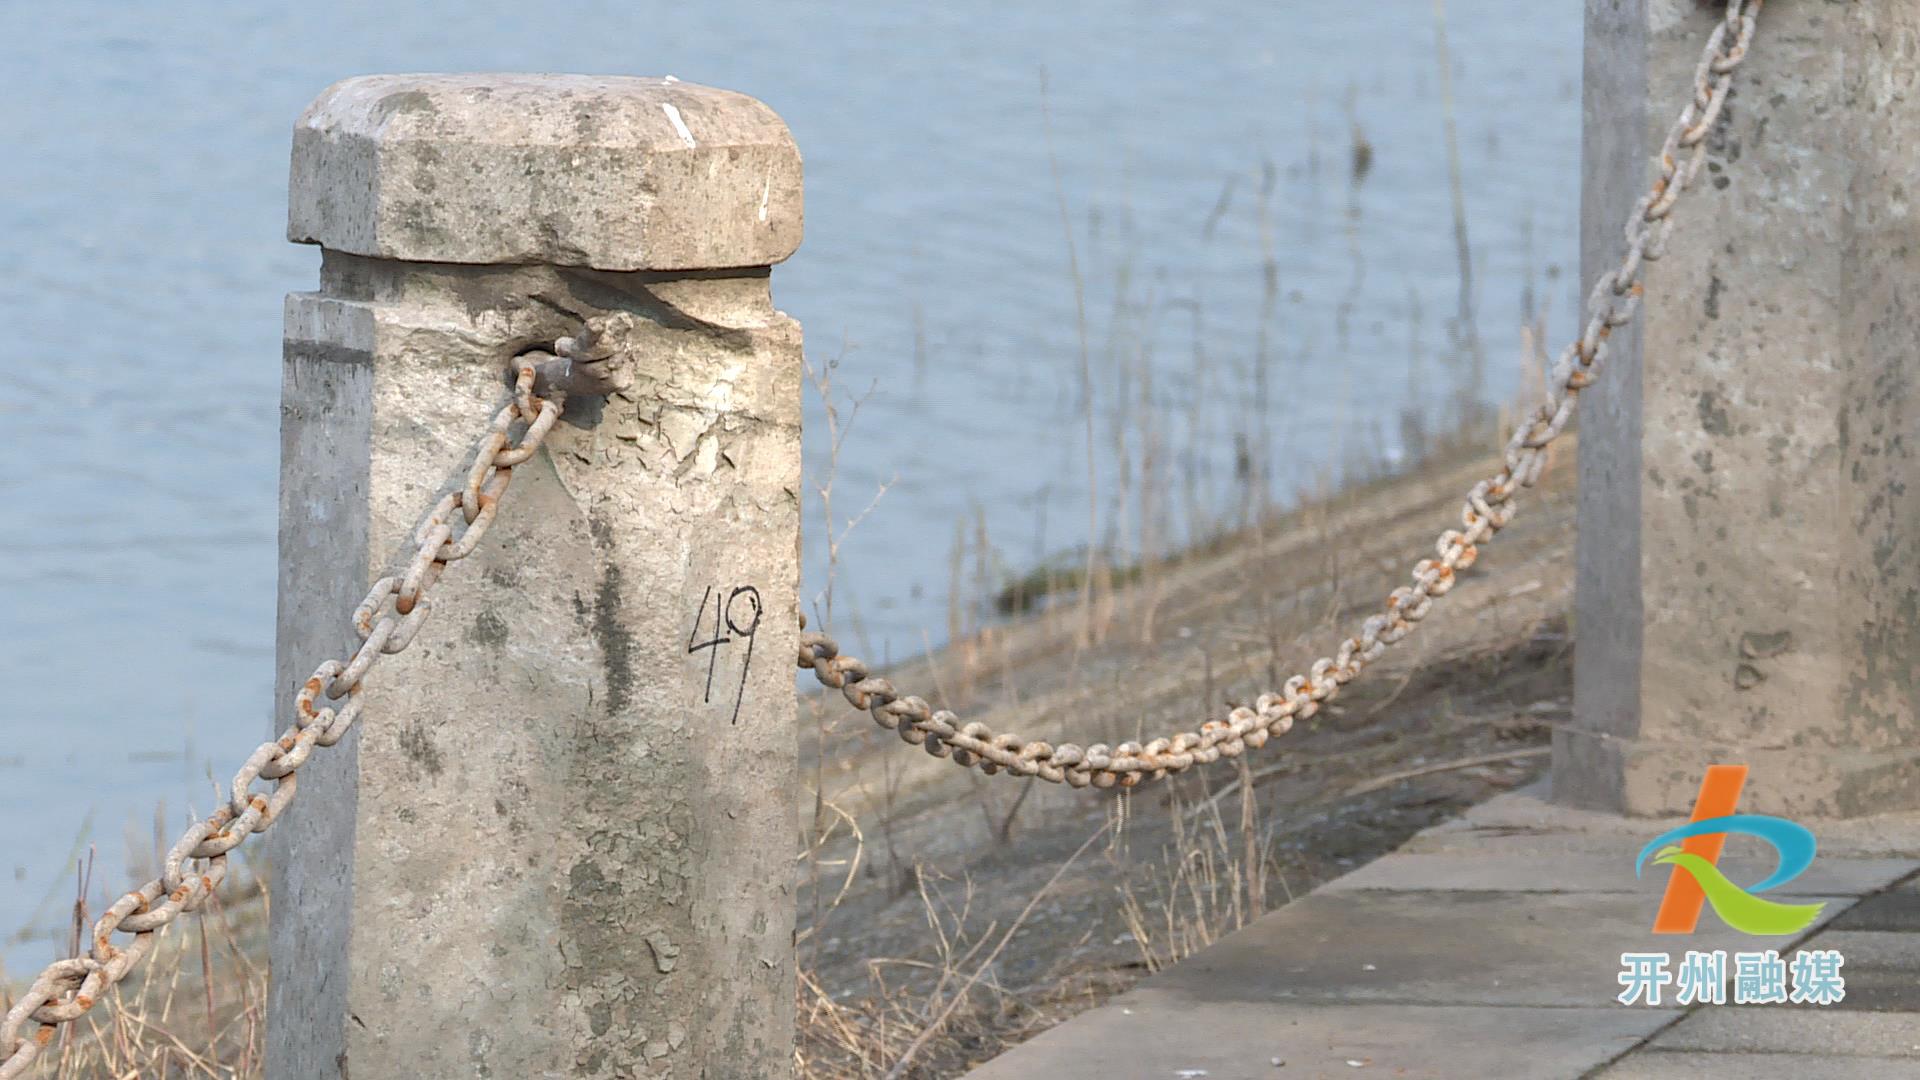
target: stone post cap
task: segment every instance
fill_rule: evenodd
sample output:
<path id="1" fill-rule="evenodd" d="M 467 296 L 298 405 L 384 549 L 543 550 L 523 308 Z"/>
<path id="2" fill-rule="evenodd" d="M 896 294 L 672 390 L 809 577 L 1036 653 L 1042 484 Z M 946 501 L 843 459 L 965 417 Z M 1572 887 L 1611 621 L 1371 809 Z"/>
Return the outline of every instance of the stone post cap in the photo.
<path id="1" fill-rule="evenodd" d="M 367 75 L 333 84 L 308 107 L 294 127 L 288 239 L 349 253 L 397 260 L 486 264 L 556 264 L 620 271 L 719 269 L 771 265 L 793 254 L 802 234 L 802 163 L 791 134 L 776 113 L 752 97 L 671 79 L 564 75 Z"/>

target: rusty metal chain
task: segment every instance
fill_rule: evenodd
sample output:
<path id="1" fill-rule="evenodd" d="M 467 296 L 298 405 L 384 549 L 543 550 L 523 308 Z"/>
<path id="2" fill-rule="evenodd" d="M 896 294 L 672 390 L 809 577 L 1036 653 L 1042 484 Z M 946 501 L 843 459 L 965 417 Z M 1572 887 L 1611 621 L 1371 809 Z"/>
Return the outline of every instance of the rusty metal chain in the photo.
<path id="1" fill-rule="evenodd" d="M 358 718 L 363 678 L 381 658 L 407 649 L 430 613 L 429 592 L 447 565 L 471 555 L 494 520 L 514 468 L 535 455 L 561 413 L 557 402 L 535 395 L 536 366 L 530 361 L 518 365 L 512 399 L 499 409 L 479 443 L 463 487 L 442 497 L 415 532 L 416 550 L 402 573 L 379 578 L 351 617 L 362 643 L 349 660 L 323 662 L 296 692 L 297 721 L 276 741 L 260 745 L 235 775 L 226 805 L 185 832 L 165 857 L 162 876 L 121 897 L 95 922 L 87 955 L 58 961 L 43 970 L 0 1022 L 0 1080 L 21 1077 L 60 1027 L 86 1014 L 153 949 L 154 934 L 182 915 L 198 909 L 225 879 L 228 853 L 252 835 L 267 830 L 294 799 L 298 771 L 316 748 L 337 745 Z M 339 709 L 315 707 L 322 695 L 331 700 L 347 699 Z M 259 780 L 275 783 L 269 794 L 251 790 Z M 124 947 L 113 944 L 115 933 L 132 935 Z M 39 1025 L 29 1038 L 20 1033 L 29 1020 Z M 526 426 L 516 443 L 511 432 L 517 422 Z"/>
<path id="2" fill-rule="evenodd" d="M 1435 557 L 1420 560 L 1412 569 L 1413 584 L 1393 589 L 1382 612 L 1371 615 L 1330 657 L 1322 657 L 1280 688 L 1199 727 L 1145 743 L 1058 745 L 995 731 L 980 722 L 962 724 L 954 712 L 933 708 L 919 696 L 902 696 L 887 679 L 874 676 L 862 660 L 841 654 L 832 637 L 816 632 L 802 634 L 797 664 L 907 742 L 961 765 L 1084 787 L 1128 787 L 1259 746 L 1314 713 L 1391 645 L 1409 635 L 1478 555 L 1478 546 L 1511 521 L 1518 488 L 1533 486 L 1545 461 L 1544 451 L 1571 418 L 1579 392 L 1594 380 L 1614 329 L 1630 322 L 1641 299 L 1643 267 L 1661 256 L 1673 228 L 1672 210 L 1703 164 L 1707 136 L 1723 111 L 1734 71 L 1746 57 L 1763 0 L 1732 0 L 1710 36 L 1696 71 L 1693 92 L 1666 137 L 1658 156 L 1659 176 L 1637 204 L 1625 229 L 1626 252 L 1618 267 L 1600 276 L 1587 301 L 1585 331 L 1563 351 L 1550 374 L 1546 399 L 1507 442 L 1501 468 L 1467 492 L 1459 529 L 1447 529 L 1438 539 Z"/>

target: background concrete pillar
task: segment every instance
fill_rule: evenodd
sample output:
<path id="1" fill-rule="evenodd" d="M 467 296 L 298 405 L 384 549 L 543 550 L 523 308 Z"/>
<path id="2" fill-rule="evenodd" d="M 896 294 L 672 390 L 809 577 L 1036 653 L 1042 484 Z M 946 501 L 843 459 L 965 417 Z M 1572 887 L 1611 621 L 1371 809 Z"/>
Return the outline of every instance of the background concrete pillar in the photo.
<path id="1" fill-rule="evenodd" d="M 517 469 L 497 523 L 474 556 L 449 568 L 420 638 L 371 672 L 356 733 L 301 772 L 299 799 L 274 831 L 268 1074 L 278 1078 L 781 1076 L 791 1069 L 795 990 L 792 954 L 801 344 L 799 326 L 771 305 L 768 267 L 793 252 L 801 234 L 801 161 L 781 120 L 756 100 L 670 80 L 552 76 L 400 76 L 351 79 L 324 92 L 295 127 L 289 238 L 323 246 L 320 291 L 289 296 L 286 309 L 278 679 L 287 688 L 358 643 L 346 620 L 373 579 L 393 570 L 434 499 L 461 484 L 476 439 L 507 395 L 509 361 L 594 325 L 630 368 L 631 387 L 611 397 L 574 397 L 541 454 Z"/>
<path id="2" fill-rule="evenodd" d="M 1676 212 L 1680 220 L 1668 256 L 1648 270 L 1642 323 L 1615 337 L 1607 369 L 1581 401 L 1575 723 L 1555 736 L 1554 794 L 1562 802 L 1643 814 L 1687 811 L 1706 763 L 1750 764 L 1743 809 L 1833 816 L 1920 805 L 1920 309 L 1920 231 L 1911 207 L 1920 170 L 1920 4 L 1767 0 L 1754 50 L 1740 70 L 1699 181 Z M 1621 227 L 1652 176 L 1650 156 L 1692 87 L 1692 71 L 1722 4 L 1681 0 L 1588 0 L 1582 277 L 1589 282 L 1619 257 Z"/>

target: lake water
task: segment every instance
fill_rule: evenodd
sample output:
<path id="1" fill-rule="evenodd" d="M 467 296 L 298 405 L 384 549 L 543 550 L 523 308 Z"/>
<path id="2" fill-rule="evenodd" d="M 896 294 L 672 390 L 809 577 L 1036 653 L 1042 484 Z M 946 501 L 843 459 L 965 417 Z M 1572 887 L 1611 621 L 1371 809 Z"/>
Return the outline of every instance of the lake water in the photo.
<path id="1" fill-rule="evenodd" d="M 1468 379 L 1432 0 L 975 3 L 502 3 L 68 3 L 0 6 L 0 310 L 6 442 L 0 494 L 0 932 L 56 924 L 73 891 L 74 855 L 97 848 L 96 892 L 125 886 L 128 851 L 151 850 L 157 811 L 173 837 L 186 806 L 203 809 L 270 724 L 281 294 L 314 285 L 317 253 L 283 240 L 290 123 L 325 84 L 358 72 L 505 69 L 667 74 L 754 93 L 787 118 L 807 159 L 807 241 L 774 278 L 777 300 L 806 326 L 811 362 L 832 374 L 843 417 L 863 397 L 839 456 L 835 510 L 853 514 L 888 489 L 840 548 L 834 624 L 872 657 L 905 655 L 947 637 L 955 530 L 987 535 L 995 564 L 1017 571 L 1089 540 L 1083 342 L 1095 421 L 1097 540 L 1127 558 L 1230 519 L 1263 455 L 1277 498 L 1316 484 L 1356 457 L 1390 461 L 1406 451 L 1400 417 L 1409 408 L 1432 419 Z M 1581 6 L 1578 0 L 1451 0 L 1447 12 L 1485 401 L 1505 400 L 1520 380 L 1522 322 L 1543 308 L 1556 341 L 1571 329 L 1575 287 Z M 804 569 L 810 598 L 827 579 L 822 518 L 809 497 Z M 807 466 L 817 480 L 830 460 L 822 404 L 808 400 Z M 53 955 L 44 937 L 0 949 L 14 976 Z M 1356 184 L 1354 128 L 1372 151 Z M 1085 334 L 1077 330 L 1075 263 L 1085 299 Z"/>

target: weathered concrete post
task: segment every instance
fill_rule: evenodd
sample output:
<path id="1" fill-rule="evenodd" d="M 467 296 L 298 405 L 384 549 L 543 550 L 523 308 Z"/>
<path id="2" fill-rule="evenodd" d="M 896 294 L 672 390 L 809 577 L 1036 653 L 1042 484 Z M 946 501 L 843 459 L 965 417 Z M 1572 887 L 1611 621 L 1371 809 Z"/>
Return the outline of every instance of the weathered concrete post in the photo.
<path id="1" fill-rule="evenodd" d="M 268 1074 L 285 1080 L 474 1077 L 781 1076 L 791 1070 L 794 990 L 791 943 L 801 337 L 798 325 L 771 305 L 768 268 L 793 253 L 801 235 L 801 161 L 781 119 L 754 99 L 671 80 L 493 75 L 358 77 L 323 92 L 295 126 L 289 238 L 322 246 L 320 291 L 289 296 L 286 309 L 278 678 L 284 688 L 358 642 L 344 620 L 375 577 L 388 572 L 436 497 L 460 485 L 475 440 L 506 396 L 510 360 L 593 326 L 630 366 L 631 387 L 612 397 L 574 397 L 542 453 L 516 470 L 498 521 L 474 556 L 449 568 L 420 639 L 373 670 L 356 734 L 300 773 L 300 799 L 274 831 Z"/>
<path id="2" fill-rule="evenodd" d="M 1670 254 L 1648 271 L 1642 324 L 1615 338 L 1608 368 L 1581 403 L 1575 724 L 1555 736 L 1554 795 L 1563 802 L 1641 814 L 1687 811 L 1708 762 L 1748 763 L 1753 770 L 1741 808 L 1825 816 L 1920 806 L 1920 293 L 1920 221 L 1913 210 L 1920 159 L 1920 4 L 1769 0 L 1695 191 L 1687 197 Z M 1588 282 L 1619 256 L 1619 229 L 1651 178 L 1649 156 L 1689 91 L 1700 48 L 1722 5 L 1691 0 L 1587 0 L 1583 264 Z"/>

